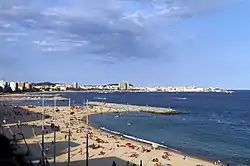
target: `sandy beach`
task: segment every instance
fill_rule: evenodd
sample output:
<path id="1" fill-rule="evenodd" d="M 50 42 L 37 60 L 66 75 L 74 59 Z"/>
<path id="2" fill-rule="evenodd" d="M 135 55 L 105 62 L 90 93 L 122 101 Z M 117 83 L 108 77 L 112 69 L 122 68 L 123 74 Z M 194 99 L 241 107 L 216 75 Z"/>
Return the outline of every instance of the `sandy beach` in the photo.
<path id="1" fill-rule="evenodd" d="M 14 97 L 10 96 L 6 96 L 2 95 L 4 96 L 0 96 L 0 101 L 17 101 L 24 100 L 22 101 L 26 100 L 30 100 L 28 101 L 35 100 L 42 100 L 42 99 L 41 95 L 40 97 L 29 96 L 25 97 L 27 96 L 12 96 Z M 69 99 L 62 97 L 59 96 L 55 97 L 44 97 L 44 100 L 55 100 L 62 101 L 66 101 Z"/>
<path id="2" fill-rule="evenodd" d="M 157 144 L 147 144 L 126 138 L 100 130 L 90 126 L 89 129 L 89 166 L 94 165 L 111 166 L 114 160 L 118 166 L 127 164 L 127 162 L 134 163 L 139 165 L 141 161 L 143 166 L 149 166 L 164 165 L 168 164 L 174 166 L 211 166 L 215 165 L 214 163 L 186 155 L 163 148 L 159 148 Z M 85 120 L 86 114 L 86 108 L 71 108 L 71 114 L 68 107 L 57 107 L 55 112 L 53 107 L 44 107 L 46 116 L 45 123 L 46 127 L 45 132 L 45 146 L 49 152 L 45 154 L 49 162 L 53 163 L 53 131 L 51 128 L 51 123 L 55 123 L 55 125 L 60 127 L 60 131 L 56 132 L 56 165 L 67 165 L 67 140 L 68 133 L 67 123 L 70 118 L 71 140 L 71 151 L 70 155 L 71 165 L 76 166 L 85 164 L 86 154 Z M 3 129 L 6 135 L 11 138 L 11 134 L 21 132 L 23 133 L 25 140 L 30 146 L 30 150 L 34 156 L 41 156 L 41 127 L 42 123 L 41 118 L 41 113 L 44 111 L 42 107 L 31 108 L 25 107 L 18 107 L 14 108 L 8 107 L 1 107 L 1 116 L 6 118 L 6 124 L 3 124 Z M 113 109 L 102 105 L 91 107 L 88 110 L 89 115 L 111 112 L 117 112 L 117 109 Z M 24 142 L 22 141 L 18 143 L 25 149 Z M 22 125 L 16 128 L 18 121 L 20 121 Z"/>

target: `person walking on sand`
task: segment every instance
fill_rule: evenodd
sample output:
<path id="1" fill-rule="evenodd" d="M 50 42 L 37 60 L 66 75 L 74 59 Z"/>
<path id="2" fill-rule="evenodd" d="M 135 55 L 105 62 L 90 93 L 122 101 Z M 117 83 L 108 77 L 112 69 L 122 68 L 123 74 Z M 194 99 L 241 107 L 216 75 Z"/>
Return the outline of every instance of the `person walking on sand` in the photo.
<path id="1" fill-rule="evenodd" d="M 80 154 L 83 155 L 83 150 L 84 149 L 80 148 Z"/>
<path id="2" fill-rule="evenodd" d="M 47 146 L 45 150 L 46 155 L 49 151 L 49 146 Z"/>
<path id="3" fill-rule="evenodd" d="M 142 166 L 142 160 L 140 160 L 140 166 Z"/>

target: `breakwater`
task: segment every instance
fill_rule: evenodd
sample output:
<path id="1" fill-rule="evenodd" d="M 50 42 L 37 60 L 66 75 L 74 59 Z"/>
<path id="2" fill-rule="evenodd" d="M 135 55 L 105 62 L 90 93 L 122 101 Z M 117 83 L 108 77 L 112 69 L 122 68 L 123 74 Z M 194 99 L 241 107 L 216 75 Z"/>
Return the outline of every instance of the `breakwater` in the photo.
<path id="1" fill-rule="evenodd" d="M 111 103 L 97 102 L 89 102 L 89 105 L 92 107 L 99 107 L 100 109 L 107 108 L 111 111 L 109 112 L 116 112 L 131 111 L 135 111 L 151 113 L 157 114 L 170 115 L 175 115 L 180 114 L 182 113 L 178 111 L 171 108 L 163 108 L 159 107 L 143 106 L 134 105 L 122 104 Z"/>

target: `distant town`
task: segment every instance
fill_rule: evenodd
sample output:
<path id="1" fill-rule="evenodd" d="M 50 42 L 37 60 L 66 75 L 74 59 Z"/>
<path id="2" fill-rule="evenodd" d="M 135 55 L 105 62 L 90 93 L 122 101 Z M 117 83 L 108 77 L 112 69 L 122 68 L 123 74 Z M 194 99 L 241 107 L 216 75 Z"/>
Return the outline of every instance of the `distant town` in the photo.
<path id="1" fill-rule="evenodd" d="M 46 82 L 39 83 L 21 82 L 10 81 L 10 82 L 4 80 L 0 80 L 0 93 L 13 93 L 34 92 L 48 92 L 69 91 L 87 91 L 85 92 L 94 91 L 113 91 L 140 92 L 213 92 L 228 93 L 232 93 L 232 91 L 225 90 L 225 89 L 210 87 L 208 88 L 192 86 L 136 86 L 130 83 L 126 82 L 102 85 L 81 85 L 76 82 L 69 84 L 56 83 Z"/>

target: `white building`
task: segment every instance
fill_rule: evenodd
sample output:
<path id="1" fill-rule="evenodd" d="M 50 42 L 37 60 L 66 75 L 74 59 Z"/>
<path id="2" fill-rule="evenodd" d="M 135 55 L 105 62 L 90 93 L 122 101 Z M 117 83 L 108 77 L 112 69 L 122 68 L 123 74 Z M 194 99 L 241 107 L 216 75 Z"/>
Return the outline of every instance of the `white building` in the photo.
<path id="1" fill-rule="evenodd" d="M 78 88 L 78 84 L 79 83 L 75 82 L 74 81 L 73 86 L 76 90 Z"/>
<path id="2" fill-rule="evenodd" d="M 9 83 L 9 85 L 12 91 L 16 91 L 17 89 L 17 83 L 12 81 L 12 82 Z"/>
<path id="3" fill-rule="evenodd" d="M 0 87 L 3 88 L 5 87 L 5 82 L 2 80 L 0 80 Z"/>
<path id="4" fill-rule="evenodd" d="M 8 83 L 2 80 L 0 80 L 0 87 L 4 89 L 6 88 L 7 84 Z"/>

